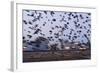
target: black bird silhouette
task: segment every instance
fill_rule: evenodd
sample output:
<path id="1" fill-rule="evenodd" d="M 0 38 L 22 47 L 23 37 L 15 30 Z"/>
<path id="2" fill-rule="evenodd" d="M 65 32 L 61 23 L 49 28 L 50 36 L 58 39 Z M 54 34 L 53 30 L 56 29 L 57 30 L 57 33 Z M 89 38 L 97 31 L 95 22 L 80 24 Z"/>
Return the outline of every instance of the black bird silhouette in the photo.
<path id="1" fill-rule="evenodd" d="M 56 19 L 52 19 L 52 21 L 56 21 Z"/>
<path id="2" fill-rule="evenodd" d="M 55 15 L 54 11 L 51 11 L 50 13 L 52 17 L 54 13 Z"/>
<path id="3" fill-rule="evenodd" d="M 54 27 L 50 27 L 52 28 L 53 31 L 54 29 Z"/>
<path id="4" fill-rule="evenodd" d="M 30 38 L 33 36 L 31 35 L 26 35 Z"/>
<path id="5" fill-rule="evenodd" d="M 38 27 L 38 25 L 37 23 L 34 27 L 36 27 L 34 28 Z"/>
<path id="6" fill-rule="evenodd" d="M 25 39 L 24 35 L 23 38 L 24 39 Z"/>
<path id="7" fill-rule="evenodd" d="M 91 14 L 92 13 L 88 13 L 89 17 Z"/>
<path id="8" fill-rule="evenodd" d="M 23 20 L 24 24 L 27 24 L 26 20 Z"/>
<path id="9" fill-rule="evenodd" d="M 49 31 L 51 35 L 52 33 L 51 29 L 50 31 Z"/>
<path id="10" fill-rule="evenodd" d="M 34 32 L 34 34 L 38 34 L 39 30 L 40 31 L 42 30 L 38 29 Z"/>
<path id="11" fill-rule="evenodd" d="M 32 14 L 26 14 L 29 16 L 35 17 L 34 16 L 33 12 Z"/>
<path id="12" fill-rule="evenodd" d="M 31 31 L 28 31 L 29 34 Z"/>
<path id="13" fill-rule="evenodd" d="M 35 28 L 32 27 L 28 27 L 32 30 Z"/>
<path id="14" fill-rule="evenodd" d="M 67 24 L 64 24 L 64 27 L 67 28 L 68 28 Z"/>
<path id="15" fill-rule="evenodd" d="M 32 23 L 33 22 L 29 21 L 29 24 L 32 25 Z"/>
<path id="16" fill-rule="evenodd" d="M 47 14 L 47 11 L 44 11 L 45 14 Z"/>
<path id="17" fill-rule="evenodd" d="M 75 22 L 74 20 L 74 24 L 77 24 L 76 20 Z"/>
<path id="18" fill-rule="evenodd" d="M 82 15 L 80 13 L 80 18 L 83 19 L 84 19 Z"/>

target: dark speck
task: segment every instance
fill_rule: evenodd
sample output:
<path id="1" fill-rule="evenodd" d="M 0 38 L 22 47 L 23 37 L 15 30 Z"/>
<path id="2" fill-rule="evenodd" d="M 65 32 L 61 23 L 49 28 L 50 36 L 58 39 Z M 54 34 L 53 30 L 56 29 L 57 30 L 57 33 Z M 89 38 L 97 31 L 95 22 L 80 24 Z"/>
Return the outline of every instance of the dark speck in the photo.
<path id="1" fill-rule="evenodd" d="M 78 36 L 74 36 L 75 40 L 77 37 Z"/>
<path id="2" fill-rule="evenodd" d="M 71 16 L 73 14 L 71 12 L 67 15 Z"/>
<path id="3" fill-rule="evenodd" d="M 64 36 L 66 36 L 65 33 Z"/>
<path id="4" fill-rule="evenodd" d="M 85 17 L 88 18 L 90 17 Z"/>
<path id="5" fill-rule="evenodd" d="M 42 25 L 45 26 L 45 24 Z"/>
<path id="6" fill-rule="evenodd" d="M 56 26 L 54 27 L 58 28 L 60 27 Z"/>
<path id="7" fill-rule="evenodd" d="M 50 23 L 53 24 L 53 22 Z"/>
<path id="8" fill-rule="evenodd" d="M 70 16 L 69 18 L 68 16 L 68 20 L 71 20 Z"/>
<path id="9" fill-rule="evenodd" d="M 76 33 L 73 34 L 76 35 Z"/>
<path id="10" fill-rule="evenodd" d="M 42 16 L 41 18 L 43 18 Z"/>
<path id="11" fill-rule="evenodd" d="M 47 14 L 47 11 L 44 11 L 45 14 Z"/>
<path id="12" fill-rule="evenodd" d="M 77 24 L 76 20 L 75 22 L 74 20 L 74 24 Z"/>
<path id="13" fill-rule="evenodd" d="M 56 19 L 52 19 L 52 21 L 56 21 Z"/>
<path id="14" fill-rule="evenodd" d="M 53 32 L 51 30 L 48 32 Z"/>
<path id="15" fill-rule="evenodd" d="M 54 27 L 52 27 L 52 30 L 54 30 Z"/>
<path id="16" fill-rule="evenodd" d="M 84 28 L 85 29 L 87 29 L 85 25 Z"/>
<path id="17" fill-rule="evenodd" d="M 35 28 L 32 27 L 28 27 L 32 30 Z"/>
<path id="18" fill-rule="evenodd" d="M 27 32 L 30 33 L 30 31 Z"/>
<path id="19" fill-rule="evenodd" d="M 87 22 L 88 22 L 88 20 L 84 21 Z"/>
<path id="20" fill-rule="evenodd" d="M 30 38 L 33 36 L 30 35 L 26 35 Z"/>
<path id="21" fill-rule="evenodd" d="M 80 33 L 81 33 L 81 30 L 77 31 Z"/>
<path id="22" fill-rule="evenodd" d="M 63 27 L 62 30 L 63 31 L 66 29 Z"/>
<path id="23" fill-rule="evenodd" d="M 28 16 L 32 16 L 33 18 L 34 14 L 27 14 Z"/>
<path id="24" fill-rule="evenodd" d="M 34 34 L 38 34 L 39 30 L 40 31 L 42 30 L 38 29 L 34 32 Z"/>
<path id="25" fill-rule="evenodd" d="M 52 11 L 50 13 L 52 17 L 54 15 L 52 14 L 56 14 Z"/>
<path id="26" fill-rule="evenodd" d="M 37 47 L 40 47 L 40 45 L 38 44 L 34 45 Z"/>
<path id="27" fill-rule="evenodd" d="M 67 28 L 67 24 L 64 24 L 64 27 Z"/>
<path id="28" fill-rule="evenodd" d="M 38 23 L 37 25 L 36 23 L 35 28 L 38 27 Z"/>
<path id="29" fill-rule="evenodd" d="M 23 38 L 24 39 L 25 39 L 24 35 Z"/>
<path id="30" fill-rule="evenodd" d="M 82 25 L 80 28 L 82 29 Z"/>
<path id="31" fill-rule="evenodd" d="M 69 24 L 69 22 L 66 23 Z"/>
<path id="32" fill-rule="evenodd" d="M 88 24 L 89 27 L 92 27 L 90 26 L 92 25 Z"/>
<path id="33" fill-rule="evenodd" d="M 91 13 L 88 13 L 88 15 L 91 15 Z"/>
<path id="34" fill-rule="evenodd" d="M 71 36 L 69 36 L 69 39 L 71 39 Z"/>
<path id="35" fill-rule="evenodd" d="M 30 22 L 28 23 L 32 25 L 32 22 L 28 21 Z"/>
<path id="36" fill-rule="evenodd" d="M 36 17 L 35 19 L 31 20 L 34 22 L 37 21 Z"/>
<path id="37" fill-rule="evenodd" d="M 50 31 L 49 31 L 51 35 L 52 33 L 51 29 Z"/>
<path id="38" fill-rule="evenodd" d="M 83 17 L 80 13 L 80 18 L 83 19 Z"/>
<path id="39" fill-rule="evenodd" d="M 24 24 L 27 24 L 26 20 L 23 20 Z"/>

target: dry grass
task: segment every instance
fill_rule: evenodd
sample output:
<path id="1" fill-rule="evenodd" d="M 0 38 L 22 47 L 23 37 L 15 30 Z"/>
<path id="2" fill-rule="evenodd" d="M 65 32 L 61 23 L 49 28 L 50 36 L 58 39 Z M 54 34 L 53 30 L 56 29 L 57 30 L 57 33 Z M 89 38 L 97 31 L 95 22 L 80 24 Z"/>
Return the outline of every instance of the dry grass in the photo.
<path id="1" fill-rule="evenodd" d="M 86 59 L 90 59 L 91 57 L 90 52 L 92 51 L 88 50 L 65 50 L 61 51 L 57 50 L 59 51 L 55 51 L 51 52 L 53 51 L 39 52 L 25 51 L 23 51 L 23 62 L 33 62 L 46 61 L 54 61 L 67 60 L 75 60 Z"/>

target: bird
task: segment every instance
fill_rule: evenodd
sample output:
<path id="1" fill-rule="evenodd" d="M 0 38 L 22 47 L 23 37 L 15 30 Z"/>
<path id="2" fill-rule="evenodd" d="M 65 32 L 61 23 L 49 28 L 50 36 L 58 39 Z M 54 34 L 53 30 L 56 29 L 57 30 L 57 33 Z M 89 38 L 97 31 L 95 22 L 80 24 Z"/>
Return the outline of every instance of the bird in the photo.
<path id="1" fill-rule="evenodd" d="M 42 30 L 38 29 L 34 32 L 34 34 L 38 34 L 39 30 L 40 31 Z"/>

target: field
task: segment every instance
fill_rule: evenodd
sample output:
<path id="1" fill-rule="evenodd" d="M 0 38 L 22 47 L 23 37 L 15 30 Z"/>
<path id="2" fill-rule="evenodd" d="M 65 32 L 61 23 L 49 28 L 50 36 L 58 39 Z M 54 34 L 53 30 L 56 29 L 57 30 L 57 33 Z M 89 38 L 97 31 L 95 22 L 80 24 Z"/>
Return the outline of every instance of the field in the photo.
<path id="1" fill-rule="evenodd" d="M 34 62 L 47 61 L 55 61 L 68 60 L 80 60 L 87 59 L 91 59 L 91 51 L 86 49 L 82 50 L 63 50 L 49 51 L 38 51 L 40 52 L 36 51 L 23 51 L 23 61 L 24 63 L 29 62 Z"/>

